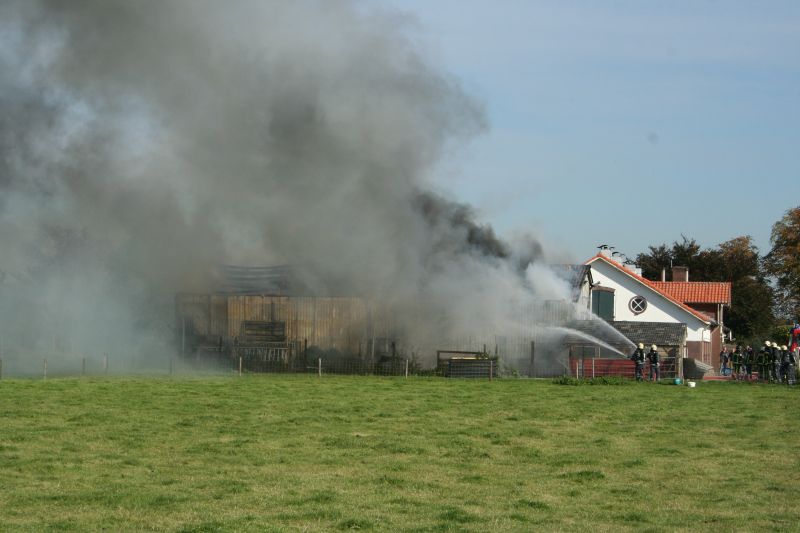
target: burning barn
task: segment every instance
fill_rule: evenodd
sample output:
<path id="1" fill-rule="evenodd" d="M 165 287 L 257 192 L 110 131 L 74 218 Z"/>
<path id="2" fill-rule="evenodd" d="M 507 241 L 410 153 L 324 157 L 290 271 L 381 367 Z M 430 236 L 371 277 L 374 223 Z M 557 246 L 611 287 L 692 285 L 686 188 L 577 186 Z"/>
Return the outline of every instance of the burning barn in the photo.
<path id="1" fill-rule="evenodd" d="M 455 338 L 442 335 L 421 340 L 418 332 L 432 330 L 424 317 L 410 323 L 407 315 L 401 325 L 390 306 L 361 297 L 349 295 L 318 295 L 303 278 L 302 269 L 287 267 L 223 267 L 217 289 L 209 294 L 178 293 L 175 303 L 178 350 L 185 356 L 242 360 L 249 369 L 267 371 L 301 371 L 324 359 L 326 368 L 339 367 L 343 371 L 401 373 L 406 360 L 441 371 L 442 375 L 463 376 L 474 374 L 484 377 L 507 371 L 529 376 L 560 375 L 569 371 L 568 361 L 578 346 L 606 346 L 600 350 L 613 356 L 631 344 L 602 321 L 574 320 L 576 309 L 573 302 L 549 300 L 526 306 L 519 314 L 514 334 L 488 326 L 483 330 Z M 441 358 L 445 353 L 456 354 L 452 357 Z"/>
<path id="2" fill-rule="evenodd" d="M 301 369 L 318 357 L 341 361 L 377 363 L 398 356 L 396 343 L 391 334 L 390 323 L 385 312 L 364 298 L 348 296 L 313 296 L 296 275 L 296 270 L 288 267 L 266 267 L 262 268 L 224 267 L 221 272 L 222 283 L 217 291 L 205 294 L 177 293 L 175 303 L 179 350 L 184 356 L 236 358 L 241 357 L 249 364 L 265 369 Z"/>

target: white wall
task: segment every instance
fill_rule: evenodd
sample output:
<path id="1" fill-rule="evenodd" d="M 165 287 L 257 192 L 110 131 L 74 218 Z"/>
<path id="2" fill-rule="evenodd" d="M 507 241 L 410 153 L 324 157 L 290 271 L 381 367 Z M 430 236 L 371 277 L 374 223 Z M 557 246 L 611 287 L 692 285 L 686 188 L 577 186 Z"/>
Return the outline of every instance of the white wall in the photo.
<path id="1" fill-rule="evenodd" d="M 656 291 L 601 260 L 597 260 L 591 263 L 593 281 L 602 287 L 614 289 L 614 320 L 623 321 L 659 322 L 672 323 L 685 323 L 687 327 L 687 341 L 710 341 L 710 332 L 702 321 L 690 313 L 666 298 Z M 635 314 L 629 309 L 629 301 L 636 296 L 641 296 L 645 298 L 648 304 L 646 309 L 643 313 Z"/>
<path id="2" fill-rule="evenodd" d="M 579 296 L 577 301 L 577 305 L 582 308 L 589 309 L 591 310 L 591 291 L 590 286 L 588 280 L 582 284 Z"/>

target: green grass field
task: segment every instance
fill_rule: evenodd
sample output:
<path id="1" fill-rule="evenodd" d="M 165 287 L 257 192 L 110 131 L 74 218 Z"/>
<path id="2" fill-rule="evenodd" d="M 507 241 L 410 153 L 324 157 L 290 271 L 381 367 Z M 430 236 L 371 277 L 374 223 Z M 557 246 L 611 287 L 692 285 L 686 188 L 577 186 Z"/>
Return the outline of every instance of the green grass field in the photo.
<path id="1" fill-rule="evenodd" d="M 0 531 L 299 531 L 368 529 L 398 531 L 563 531 L 800 530 L 800 462 L 798 455 L 800 389 L 728 383 L 701 384 L 695 389 L 670 385 L 568 386 L 532 380 L 459 381 L 446 379 L 289 376 L 183 379 L 143 378 L 0 380 Z"/>

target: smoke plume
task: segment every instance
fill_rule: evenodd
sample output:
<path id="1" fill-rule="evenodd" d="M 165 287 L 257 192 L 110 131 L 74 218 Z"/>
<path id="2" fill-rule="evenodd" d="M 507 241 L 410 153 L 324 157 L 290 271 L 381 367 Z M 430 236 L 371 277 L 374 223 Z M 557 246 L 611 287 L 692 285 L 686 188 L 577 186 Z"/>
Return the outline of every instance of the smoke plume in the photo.
<path id="1" fill-rule="evenodd" d="M 426 58 L 405 15 L 348 1 L 210 1 L 11 0 L 0 4 L 0 335 L 4 343 L 46 350 L 60 347 L 88 352 L 126 346 L 145 351 L 170 335 L 175 291 L 208 291 L 219 264 L 261 265 L 302 264 L 320 293 L 343 291 L 381 299 L 402 310 L 421 305 L 454 333 L 508 320 L 510 299 L 535 292 L 524 271 L 542 252 L 536 243 L 515 251 L 466 207 L 429 191 L 430 172 L 443 153 L 487 128 L 482 106 L 464 92 L 457 81 Z"/>

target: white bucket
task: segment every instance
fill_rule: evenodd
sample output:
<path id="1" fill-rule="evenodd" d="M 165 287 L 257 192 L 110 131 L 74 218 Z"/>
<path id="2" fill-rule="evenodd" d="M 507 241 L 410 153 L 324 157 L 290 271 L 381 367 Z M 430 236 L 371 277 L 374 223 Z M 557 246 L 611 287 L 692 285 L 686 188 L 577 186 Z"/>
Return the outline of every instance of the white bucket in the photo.
<path id="1" fill-rule="evenodd" d="M 687 381 L 687 386 L 690 388 L 695 388 L 696 386 L 696 382 L 692 381 Z"/>

